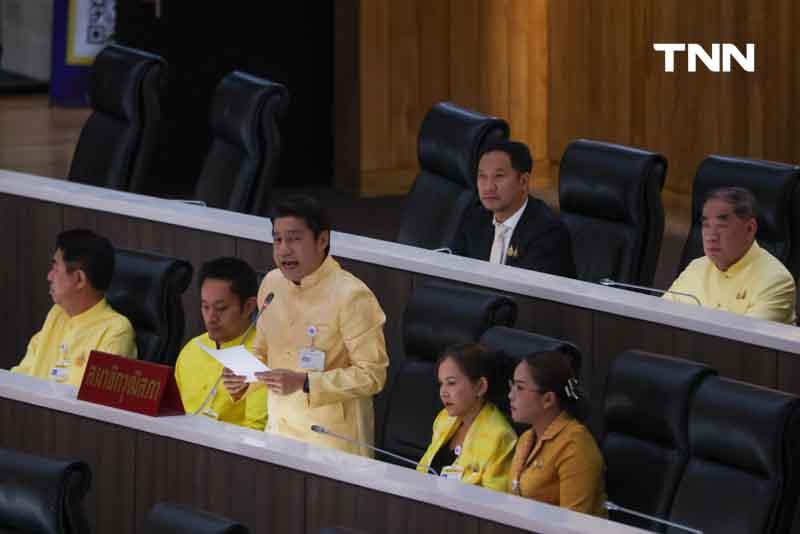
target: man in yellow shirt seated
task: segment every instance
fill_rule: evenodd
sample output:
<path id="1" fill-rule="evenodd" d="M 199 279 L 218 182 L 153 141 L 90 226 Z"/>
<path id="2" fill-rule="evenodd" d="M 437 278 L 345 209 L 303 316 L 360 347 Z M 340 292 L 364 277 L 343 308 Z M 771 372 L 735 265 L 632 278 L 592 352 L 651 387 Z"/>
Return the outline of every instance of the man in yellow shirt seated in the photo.
<path id="1" fill-rule="evenodd" d="M 75 229 L 61 232 L 57 237 L 51 268 L 47 276 L 54 305 L 49 312 L 40 331 L 31 338 L 24 358 L 11 372 L 29 375 L 75 386 L 80 386 L 90 351 L 95 350 L 132 358 L 137 358 L 134 330 L 128 319 L 111 308 L 104 296 L 111 282 L 114 271 L 115 253 L 109 240 L 85 229 Z"/>
<path id="2" fill-rule="evenodd" d="M 195 412 L 205 403 L 203 414 L 218 420 L 264 431 L 267 415 L 267 388 L 262 388 L 253 392 L 244 401 L 235 403 L 221 385 L 216 383 L 222 374 L 223 366 L 203 350 L 198 343 L 211 348 L 222 349 L 243 344 L 251 352 L 255 335 L 255 328 L 251 327 L 251 318 L 257 306 L 256 297 L 258 286 L 256 273 L 248 263 L 233 257 L 223 257 L 205 263 L 199 272 L 198 281 L 201 293 L 201 311 L 207 332 L 189 341 L 180 353 L 175 366 L 175 375 L 185 410 L 189 413 Z"/>
<path id="3" fill-rule="evenodd" d="M 705 256 L 692 261 L 671 286 L 669 291 L 686 293 L 696 296 L 704 306 L 762 319 L 795 324 L 795 283 L 793 277 L 780 261 L 759 246 L 755 238 L 758 226 L 757 219 L 757 202 L 750 191 L 739 187 L 729 187 L 713 190 L 707 196 L 703 207 L 702 222 L 702 237 Z M 675 301 L 693 303 L 692 299 L 682 296 L 668 293 L 663 297 Z"/>

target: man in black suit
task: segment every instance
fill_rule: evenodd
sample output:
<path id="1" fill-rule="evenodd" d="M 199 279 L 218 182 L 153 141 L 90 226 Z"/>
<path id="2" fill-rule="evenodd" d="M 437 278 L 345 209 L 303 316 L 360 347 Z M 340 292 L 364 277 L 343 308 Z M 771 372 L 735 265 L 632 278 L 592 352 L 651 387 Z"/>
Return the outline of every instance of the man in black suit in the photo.
<path id="1" fill-rule="evenodd" d="M 455 254 L 562 276 L 575 277 L 576 273 L 570 237 L 567 227 L 545 203 L 529 195 L 528 186 L 533 163 L 530 153 L 526 145 L 512 141 L 498 141 L 485 147 L 479 162 L 477 187 L 481 205 L 476 205 L 465 214 L 455 238 L 450 247 Z"/>

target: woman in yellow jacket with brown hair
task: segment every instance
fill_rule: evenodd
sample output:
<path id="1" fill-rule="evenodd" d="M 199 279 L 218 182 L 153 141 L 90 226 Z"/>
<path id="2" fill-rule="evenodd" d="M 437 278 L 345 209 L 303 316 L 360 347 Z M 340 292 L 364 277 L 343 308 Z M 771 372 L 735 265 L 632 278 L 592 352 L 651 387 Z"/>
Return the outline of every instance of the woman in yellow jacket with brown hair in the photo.
<path id="1" fill-rule="evenodd" d="M 606 498 L 604 483 L 604 460 L 591 433 L 579 420 L 583 399 L 567 355 L 557 352 L 532 353 L 516 366 L 509 394 L 512 417 L 515 422 L 531 424 L 532 428 L 521 435 L 517 444 L 510 473 L 509 490 L 514 494 L 596 516 L 608 517 L 604 505 Z"/>
<path id="2" fill-rule="evenodd" d="M 426 473 L 428 465 L 442 476 L 504 492 L 508 483 L 507 477 L 517 436 L 506 417 L 492 400 L 504 395 L 504 378 L 500 377 L 504 361 L 479 344 L 472 343 L 449 347 L 438 360 L 436 369 L 440 390 L 440 395 L 444 408 L 434 421 L 432 440 L 417 469 Z"/>

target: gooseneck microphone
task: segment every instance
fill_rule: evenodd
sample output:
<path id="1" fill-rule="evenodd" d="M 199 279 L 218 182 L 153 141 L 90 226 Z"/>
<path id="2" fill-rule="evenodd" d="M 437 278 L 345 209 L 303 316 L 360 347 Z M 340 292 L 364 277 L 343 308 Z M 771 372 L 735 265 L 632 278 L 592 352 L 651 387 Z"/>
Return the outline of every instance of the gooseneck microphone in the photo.
<path id="1" fill-rule="evenodd" d="M 245 331 L 242 337 L 242 343 L 243 345 L 250 331 L 257 323 L 260 317 L 274 298 L 274 293 L 270 292 L 265 298 L 264 302 L 254 320 Z M 217 389 L 223 377 L 222 373 L 221 373 L 206 397 L 200 407 L 193 412 L 192 415 L 196 415 L 200 413 L 205 409 L 207 405 L 216 394 L 217 393 Z"/>
<path id="2" fill-rule="evenodd" d="M 689 532 L 693 534 L 704 534 L 703 531 L 677 523 L 639 512 L 617 505 L 609 501 L 605 501 L 604 506 L 608 511 L 616 511 L 655 522 L 664 525 Z"/>
<path id="3" fill-rule="evenodd" d="M 438 473 L 434 469 L 429 466 L 376 447 L 364 442 L 359 441 L 333 432 L 319 425 L 313 424 L 310 428 L 313 432 L 326 435 L 349 442 L 350 443 L 364 447 L 388 456 L 415 466 L 422 466 L 426 468 L 428 472 L 438 477 Z"/>
<path id="4" fill-rule="evenodd" d="M 663 290 L 650 287 L 624 283 L 615 281 L 609 278 L 604 278 L 598 281 L 599 284 L 609 287 L 618 287 L 652 292 L 660 294 L 672 294 L 690 298 L 694 300 L 697 305 L 702 307 L 702 304 L 698 297 L 692 294 L 688 293 L 669 290 Z"/>

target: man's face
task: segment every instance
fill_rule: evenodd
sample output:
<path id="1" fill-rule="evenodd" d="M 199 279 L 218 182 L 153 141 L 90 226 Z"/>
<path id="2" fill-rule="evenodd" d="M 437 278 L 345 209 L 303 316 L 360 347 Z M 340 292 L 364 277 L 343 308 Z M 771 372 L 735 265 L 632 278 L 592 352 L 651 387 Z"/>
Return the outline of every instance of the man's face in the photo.
<path id="1" fill-rule="evenodd" d="M 228 342 L 238 337 L 246 330 L 250 323 L 250 318 L 256 306 L 255 297 L 251 297 L 242 303 L 238 295 L 231 290 L 231 281 L 209 278 L 204 280 L 201 289 L 201 310 L 204 322 L 210 338 L 217 343 L 223 343 Z"/>
<path id="2" fill-rule="evenodd" d="M 512 168 L 510 156 L 506 153 L 501 151 L 492 151 L 483 155 L 479 162 L 477 185 L 481 202 L 486 209 L 493 212 L 499 221 L 511 216 L 523 203 L 528 194 L 528 187 L 529 173 L 521 173 Z"/>
<path id="3" fill-rule="evenodd" d="M 49 283 L 49 292 L 54 303 L 62 306 L 67 303 L 77 295 L 85 280 L 84 272 L 77 269 L 70 272 L 65 264 L 62 251 L 59 248 L 54 254 L 52 259 L 50 272 L 48 272 L 47 279 Z"/>
<path id="4" fill-rule="evenodd" d="M 273 258 L 276 265 L 287 279 L 298 284 L 305 277 L 316 271 L 325 259 L 330 232 L 325 230 L 315 239 L 313 233 L 304 220 L 293 216 L 276 218 L 273 227 Z"/>
<path id="5" fill-rule="evenodd" d="M 752 244 L 757 230 L 757 223 L 755 218 L 743 219 L 736 215 L 732 205 L 720 199 L 711 199 L 704 204 L 702 219 L 702 236 L 705 255 L 713 262 L 718 269 L 725 271 L 745 255 Z"/>

